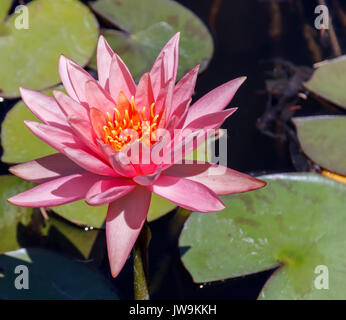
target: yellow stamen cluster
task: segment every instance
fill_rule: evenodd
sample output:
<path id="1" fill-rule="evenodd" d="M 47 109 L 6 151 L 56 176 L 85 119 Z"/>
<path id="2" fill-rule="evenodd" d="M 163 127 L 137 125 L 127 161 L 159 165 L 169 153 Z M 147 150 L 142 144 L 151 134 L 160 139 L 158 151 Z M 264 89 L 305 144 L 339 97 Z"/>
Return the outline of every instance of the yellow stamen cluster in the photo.
<path id="1" fill-rule="evenodd" d="M 120 151 L 125 145 L 139 141 L 143 141 L 149 146 L 155 143 L 155 132 L 161 119 L 162 113 L 158 114 L 155 114 L 155 103 L 151 104 L 148 117 L 148 112 L 146 112 L 146 107 L 142 108 L 141 112 L 139 112 L 135 104 L 134 97 L 131 97 L 131 102 L 126 101 L 125 105 L 118 103 L 117 107 L 115 107 L 113 116 L 107 111 L 107 121 L 103 128 L 104 130 L 104 142 L 112 146 L 116 151 Z"/>

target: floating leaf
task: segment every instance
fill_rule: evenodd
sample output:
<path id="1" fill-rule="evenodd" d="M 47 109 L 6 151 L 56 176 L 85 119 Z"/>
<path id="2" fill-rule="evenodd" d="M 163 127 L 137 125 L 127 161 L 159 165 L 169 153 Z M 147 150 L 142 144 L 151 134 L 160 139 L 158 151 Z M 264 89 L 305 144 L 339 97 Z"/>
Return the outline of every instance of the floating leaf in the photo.
<path id="1" fill-rule="evenodd" d="M 317 116 L 313 117 L 308 117 L 294 118 L 293 121 L 297 129 L 298 137 L 301 146 L 305 154 L 314 162 L 320 166 L 331 171 L 342 175 L 346 175 L 346 116 Z"/>
<path id="2" fill-rule="evenodd" d="M 24 162 L 45 156 L 56 153 L 57 151 L 38 138 L 28 129 L 24 123 L 25 120 L 39 121 L 36 117 L 21 100 L 8 112 L 2 124 L 1 135 L 1 139 L 3 150 L 2 161 L 9 163 L 17 163 Z M 52 96 L 53 90 L 63 90 L 60 86 L 53 89 L 45 91 L 42 93 Z"/>
<path id="3" fill-rule="evenodd" d="M 7 175 L 2 175 L 0 178 L 0 253 L 15 250 L 21 247 L 18 237 L 17 231 L 19 223 L 26 227 L 30 223 L 33 210 L 32 208 L 17 207 L 10 204 L 7 200 L 10 197 L 34 186 L 31 182 L 25 181 L 13 176 Z"/>
<path id="4" fill-rule="evenodd" d="M 86 265 L 82 264 L 50 251 L 42 249 L 20 249 L 0 256 L 0 266 L 3 277 L 0 277 L 0 299 L 7 299 L 34 300 L 36 299 L 53 300 L 72 300 L 76 299 L 80 300 L 99 299 L 105 300 L 112 299 L 118 299 L 118 297 L 111 287 L 101 275 L 95 272 Z M 17 290 L 14 284 L 16 278 L 20 275 L 13 272 L 18 265 L 22 265 L 28 267 L 29 285 L 29 290 Z M 24 272 L 20 274 L 24 276 Z"/>
<path id="5" fill-rule="evenodd" d="M 84 200 L 50 208 L 60 215 L 69 220 L 79 223 L 88 225 L 99 228 L 103 226 L 106 218 L 107 212 L 107 205 L 103 206 L 90 206 L 86 204 Z M 177 205 L 163 198 L 153 194 L 147 218 L 149 222 L 157 219 L 173 210 Z"/>
<path id="6" fill-rule="evenodd" d="M 58 59 L 61 54 L 68 56 L 82 66 L 86 65 L 90 59 L 95 49 L 98 35 L 98 23 L 87 7 L 75 0 L 35 0 L 25 5 L 28 10 L 27 16 L 26 11 L 15 13 L 8 18 L 4 25 L 8 31 L 0 35 L 0 68 L 1 72 L 0 83 L 0 94 L 4 97 L 19 97 L 19 86 L 37 90 L 50 87 L 60 82 L 58 71 Z M 28 18 L 28 29 L 16 28 L 16 18 L 24 21 Z"/>
<path id="7" fill-rule="evenodd" d="M 149 222 L 153 221 L 165 215 L 175 209 L 177 205 L 173 203 L 168 200 L 161 197 L 153 193 L 148 213 L 148 217 L 147 218 Z"/>
<path id="8" fill-rule="evenodd" d="M 53 207 L 51 209 L 58 214 L 63 217 L 71 221 L 91 226 L 98 228 L 102 227 L 105 221 L 107 212 L 107 205 L 103 206 L 90 206 L 86 204 L 84 200 L 79 201 L 59 206 Z"/>
<path id="9" fill-rule="evenodd" d="M 92 251 L 95 245 L 96 240 L 100 232 L 99 230 L 90 230 L 86 231 L 76 226 L 54 216 L 50 216 L 49 220 L 45 221 L 45 227 L 41 231 L 42 235 L 45 237 L 44 242 L 49 246 L 53 246 L 58 249 L 81 259 L 94 259 L 98 258 L 102 256 L 98 252 L 95 257 L 92 255 Z"/>
<path id="10" fill-rule="evenodd" d="M 33 243 L 43 245 L 52 245 L 80 258 L 89 258 L 93 247 L 99 232 L 95 230 L 86 232 L 72 225 L 67 222 L 52 216 L 47 220 L 43 221 L 40 213 L 31 208 L 18 207 L 11 204 L 7 201 L 9 197 L 34 187 L 34 184 L 11 175 L 2 175 L 0 178 L 0 253 L 11 251 L 21 248 L 24 244 Z"/>
<path id="11" fill-rule="evenodd" d="M 0 5 L 0 24 L 6 17 L 13 1 L 11 0 L 1 0 Z"/>
<path id="12" fill-rule="evenodd" d="M 346 55 L 338 58 L 330 60 L 324 63 L 319 67 L 315 71 L 311 79 L 304 84 L 305 87 L 317 95 L 345 109 L 346 109 Z"/>
<path id="13" fill-rule="evenodd" d="M 161 49 L 174 34 L 179 31 L 181 32 L 179 73 L 179 77 L 198 64 L 201 64 L 201 71 L 206 68 L 213 53 L 213 42 L 210 33 L 198 17 L 194 15 L 191 11 L 174 1 L 164 0 L 99 0 L 95 2 L 90 2 L 90 5 L 94 11 L 108 22 L 121 29 L 121 31 L 109 30 L 102 30 L 101 32 L 109 42 L 111 46 L 123 59 L 137 80 L 141 75 L 149 70 Z M 89 66 L 96 68 L 96 59 L 94 58 Z"/>
<path id="14" fill-rule="evenodd" d="M 346 186 L 316 174 L 278 174 L 260 177 L 269 183 L 265 188 L 243 194 L 236 194 L 222 197 L 228 208 L 220 212 L 211 214 L 193 213 L 185 224 L 179 243 L 183 263 L 197 283 L 221 280 L 249 274 L 276 267 L 280 267 L 266 285 L 260 298 L 291 299 L 346 299 L 346 280 L 345 276 L 346 268 L 344 250 L 346 243 L 346 211 L 345 206 Z M 313 284 L 318 275 L 314 272 L 319 264 L 329 267 L 329 290 L 319 290 Z"/>

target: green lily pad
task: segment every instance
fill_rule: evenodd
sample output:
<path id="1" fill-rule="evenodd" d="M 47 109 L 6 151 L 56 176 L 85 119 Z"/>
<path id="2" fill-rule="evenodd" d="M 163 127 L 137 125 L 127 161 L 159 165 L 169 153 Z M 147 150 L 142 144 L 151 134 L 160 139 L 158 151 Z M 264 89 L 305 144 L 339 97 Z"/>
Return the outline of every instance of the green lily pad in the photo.
<path id="1" fill-rule="evenodd" d="M 346 109 L 346 55 L 338 58 L 330 60 L 318 67 L 309 81 L 305 82 L 304 85 L 308 90 L 321 97 L 337 105 L 342 108 Z"/>
<path id="2" fill-rule="evenodd" d="M 194 281 L 198 283 L 214 281 L 246 275 L 277 267 L 279 268 L 267 283 L 260 297 L 282 299 L 345 299 L 346 269 L 344 250 L 346 243 L 346 211 L 344 203 L 346 194 L 346 186 L 316 174 L 279 174 L 260 177 L 269 183 L 265 188 L 243 194 L 236 194 L 222 197 L 227 208 L 217 213 L 193 213 L 186 222 L 179 243 L 183 263 L 192 276 Z M 321 264 L 329 269 L 329 289 L 317 289 L 314 284 L 318 276 L 315 271 Z"/>
<path id="3" fill-rule="evenodd" d="M 55 153 L 57 151 L 44 142 L 36 137 L 26 126 L 24 122 L 26 120 L 30 120 L 40 122 L 34 114 L 27 107 L 21 99 L 7 114 L 2 124 L 1 135 L 1 141 L 3 149 L 3 154 L 1 160 L 8 163 L 19 163 L 29 161 Z M 52 96 L 53 90 L 63 90 L 60 86 L 53 89 L 45 91 L 42 93 Z"/>
<path id="4" fill-rule="evenodd" d="M 99 0 L 95 2 L 90 2 L 90 5 L 94 11 L 108 22 L 121 29 L 121 31 L 109 30 L 102 30 L 101 32 L 106 38 L 112 48 L 120 55 L 131 71 L 135 79 L 138 80 L 142 74 L 148 71 L 151 67 L 161 49 L 174 34 L 179 31 L 181 32 L 179 72 L 179 78 L 196 65 L 201 64 L 201 72 L 206 68 L 213 53 L 213 43 L 212 38 L 208 30 L 198 17 L 189 10 L 175 1 L 163 0 Z M 89 66 L 96 69 L 96 58 L 94 57 Z"/>
<path id="5" fill-rule="evenodd" d="M 103 206 L 90 206 L 86 204 L 84 200 L 79 201 L 50 208 L 61 216 L 75 223 L 82 224 L 99 228 L 103 226 L 106 218 L 107 212 L 107 205 Z"/>
<path id="6" fill-rule="evenodd" d="M 97 238 L 102 231 L 96 230 L 85 230 L 80 228 L 57 217 L 50 216 L 48 220 L 44 222 L 45 226 L 41 230 L 41 235 L 45 237 L 44 239 L 47 246 L 52 246 L 62 251 L 70 254 L 81 259 L 92 259 L 96 260 L 103 255 L 97 252 L 95 256 L 93 254 L 93 250 L 96 243 Z"/>
<path id="7" fill-rule="evenodd" d="M 0 23 L 5 19 L 12 4 L 13 0 L 2 0 L 0 3 Z"/>
<path id="8" fill-rule="evenodd" d="M 35 0 L 25 5 L 28 10 L 27 17 L 25 11 L 13 14 L 3 23 L 8 32 L 1 33 L 0 40 L 0 68 L 1 72 L 0 83 L 0 95 L 9 98 L 19 96 L 19 86 L 38 90 L 53 86 L 60 82 L 58 71 L 58 58 L 62 53 L 83 66 L 86 65 L 92 56 L 96 46 L 98 35 L 98 22 L 88 8 L 80 2 L 75 0 Z M 20 21 L 28 18 L 28 29 L 17 28 Z"/>
<path id="9" fill-rule="evenodd" d="M 18 207 L 10 204 L 7 200 L 11 196 L 32 188 L 34 184 L 11 175 L 1 175 L 0 181 L 0 253 L 16 250 L 27 244 L 52 245 L 72 254 L 80 258 L 90 258 L 92 250 L 99 232 L 96 230 L 86 232 L 81 229 L 51 215 L 48 220 L 43 221 L 40 213 L 31 208 Z"/>
<path id="10" fill-rule="evenodd" d="M 14 176 L 4 175 L 0 177 L 0 253 L 15 250 L 22 247 L 21 246 L 18 239 L 17 228 L 19 223 L 26 227 L 30 223 L 33 210 L 32 208 L 17 207 L 10 204 L 7 200 L 10 197 L 16 194 L 33 187 L 32 183 L 20 179 Z"/>
<path id="11" fill-rule="evenodd" d="M 156 220 L 161 217 L 165 215 L 173 210 L 178 206 L 168 200 L 161 197 L 153 193 L 152 196 L 150 205 L 148 213 L 147 220 L 150 222 Z"/>
<path id="12" fill-rule="evenodd" d="M 94 299 L 118 300 L 118 296 L 113 290 L 111 286 L 102 276 L 91 269 L 87 265 L 82 264 L 50 251 L 42 249 L 20 249 L 0 256 L 0 266 L 3 277 L 0 277 L 0 295 L 1 299 L 9 299 L 32 300 L 38 299 L 51 300 L 70 300 L 81 299 L 85 300 Z M 25 276 L 22 270 L 18 275 L 14 271 L 18 265 L 27 267 L 29 279 L 28 284 L 29 288 L 20 290 L 16 289 L 15 284 L 17 277 Z"/>
<path id="13" fill-rule="evenodd" d="M 106 218 L 107 212 L 107 205 L 103 206 L 90 206 L 86 204 L 84 200 L 79 201 L 51 208 L 54 211 L 68 220 L 82 224 L 89 225 L 94 227 L 99 228 L 103 226 Z M 163 198 L 153 194 L 147 218 L 149 222 L 153 221 L 170 212 L 176 208 L 176 204 L 173 203 Z"/>
<path id="14" fill-rule="evenodd" d="M 328 170 L 342 175 L 346 175 L 346 116 L 317 116 L 313 117 L 308 117 L 294 118 L 293 121 L 297 129 L 298 137 L 301 147 L 306 155 L 314 162 L 320 166 Z"/>

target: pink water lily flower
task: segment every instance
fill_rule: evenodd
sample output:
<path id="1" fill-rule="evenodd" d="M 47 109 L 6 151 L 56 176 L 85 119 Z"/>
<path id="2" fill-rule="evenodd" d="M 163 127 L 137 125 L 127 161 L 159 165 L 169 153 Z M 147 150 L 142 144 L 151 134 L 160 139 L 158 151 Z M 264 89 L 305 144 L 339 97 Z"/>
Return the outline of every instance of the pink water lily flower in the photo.
<path id="1" fill-rule="evenodd" d="M 264 182 L 226 167 L 222 175 L 210 175 L 208 170 L 218 165 L 207 163 L 179 164 L 135 163 L 123 161 L 125 147 L 136 144 L 144 144 L 151 150 L 164 141 L 163 151 L 171 150 L 180 138 L 175 136 L 169 140 L 155 140 L 155 132 L 160 129 L 189 129 L 193 130 L 218 128 L 235 109 L 224 110 L 245 78 L 239 78 L 226 83 L 207 94 L 191 106 L 190 104 L 198 72 L 198 66 L 191 70 L 177 83 L 179 33 L 176 34 L 161 51 L 150 72 L 143 74 L 137 86 L 128 69 L 119 56 L 114 53 L 103 37 L 99 39 L 97 53 L 98 82 L 82 68 L 62 55 L 59 62 L 59 73 L 66 92 L 54 91 L 54 98 L 31 90 L 21 88 L 21 95 L 25 103 L 41 122 L 24 121 L 28 128 L 39 138 L 58 151 L 58 153 L 14 166 L 9 171 L 24 179 L 38 183 L 38 186 L 10 198 L 9 203 L 25 207 L 47 207 L 56 206 L 84 199 L 90 205 L 95 206 L 109 204 L 106 222 L 106 232 L 108 253 L 112 275 L 116 277 L 124 265 L 146 219 L 151 199 L 152 192 L 175 203 L 179 206 L 199 212 L 213 212 L 222 210 L 225 206 L 217 195 L 222 195 L 253 190 L 264 186 Z M 135 140 L 120 134 L 127 129 L 137 134 Z"/>

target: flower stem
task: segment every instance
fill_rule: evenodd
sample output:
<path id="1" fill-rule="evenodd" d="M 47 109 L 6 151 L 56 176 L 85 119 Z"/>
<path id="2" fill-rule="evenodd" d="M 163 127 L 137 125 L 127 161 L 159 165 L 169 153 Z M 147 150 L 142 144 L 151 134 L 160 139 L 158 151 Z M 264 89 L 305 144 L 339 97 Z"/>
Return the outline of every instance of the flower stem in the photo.
<path id="1" fill-rule="evenodd" d="M 146 221 L 143 227 L 139 236 L 134 246 L 133 251 L 133 256 L 134 278 L 134 296 L 135 300 L 149 300 L 148 277 L 148 249 L 151 237 L 150 229 Z"/>
<path id="2" fill-rule="evenodd" d="M 153 276 L 152 280 L 150 284 L 150 290 L 153 294 L 161 287 L 162 283 L 172 269 L 171 269 L 174 264 L 174 259 L 177 259 L 177 245 L 178 239 L 183 227 L 185 222 L 190 215 L 192 211 L 182 208 L 183 207 L 178 207 L 170 223 L 168 231 L 168 240 L 167 247 L 164 254 L 160 259 L 160 265 L 157 271 Z"/>

